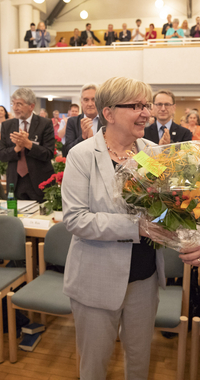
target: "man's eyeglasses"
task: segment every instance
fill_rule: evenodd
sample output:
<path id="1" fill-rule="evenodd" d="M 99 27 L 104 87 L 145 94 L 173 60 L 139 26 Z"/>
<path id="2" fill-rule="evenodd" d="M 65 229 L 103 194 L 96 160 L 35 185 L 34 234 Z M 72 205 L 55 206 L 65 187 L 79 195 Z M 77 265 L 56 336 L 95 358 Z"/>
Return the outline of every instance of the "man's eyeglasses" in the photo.
<path id="1" fill-rule="evenodd" d="M 163 106 L 167 109 L 168 109 L 175 104 L 165 103 L 157 103 L 153 105 L 157 106 L 156 107 L 161 109 Z"/>
<path id="2" fill-rule="evenodd" d="M 147 110 L 151 110 L 152 109 L 152 105 L 151 103 L 143 104 L 139 102 L 140 103 L 130 104 L 122 104 L 116 105 L 113 107 L 122 108 L 132 108 L 132 109 L 137 111 L 145 109 L 144 108 L 144 106 Z"/>

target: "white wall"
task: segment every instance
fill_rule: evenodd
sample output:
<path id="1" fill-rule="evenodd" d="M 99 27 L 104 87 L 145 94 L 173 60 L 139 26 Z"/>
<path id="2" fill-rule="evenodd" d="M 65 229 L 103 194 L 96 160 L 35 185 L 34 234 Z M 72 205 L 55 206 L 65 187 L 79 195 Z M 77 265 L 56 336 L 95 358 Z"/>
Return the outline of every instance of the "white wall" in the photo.
<path id="1" fill-rule="evenodd" d="M 89 82 L 101 83 L 113 76 L 125 76 L 135 78 L 151 84 L 153 88 L 168 87 L 172 87 L 174 92 L 179 91 L 180 96 L 191 96 L 191 91 L 195 92 L 199 92 L 200 78 L 199 61 L 200 62 L 200 47 L 185 47 L 157 48 L 152 47 L 142 50 L 110 51 L 97 51 L 85 52 L 81 51 L 71 52 L 40 52 L 21 54 L 9 54 L 10 64 L 11 82 L 13 86 L 28 86 L 32 88 L 38 97 L 47 97 L 51 95 L 63 98 L 77 96 L 82 85 Z M 191 71 L 191 57 L 194 57 L 192 67 Z"/>

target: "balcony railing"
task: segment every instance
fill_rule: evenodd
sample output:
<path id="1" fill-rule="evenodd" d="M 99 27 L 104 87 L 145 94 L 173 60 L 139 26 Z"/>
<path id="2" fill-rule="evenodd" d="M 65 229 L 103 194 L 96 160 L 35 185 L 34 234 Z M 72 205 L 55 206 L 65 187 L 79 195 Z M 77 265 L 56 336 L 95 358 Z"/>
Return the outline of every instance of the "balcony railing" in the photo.
<path id="1" fill-rule="evenodd" d="M 20 49 L 14 49 L 11 53 L 21 53 L 28 52 L 26 53 L 42 52 L 69 51 L 86 51 L 91 50 L 89 51 L 104 50 L 121 50 L 125 48 L 127 50 L 131 50 L 140 48 L 140 49 L 152 47 L 159 47 L 163 46 L 166 47 L 195 46 L 200 44 L 200 38 L 194 38 L 189 38 L 167 39 L 152 39 L 145 41 L 141 41 L 119 42 L 113 42 L 112 45 L 106 46 L 107 45 L 101 46 L 88 46 L 66 47 L 56 47 L 38 48 L 30 49 L 26 48 Z"/>

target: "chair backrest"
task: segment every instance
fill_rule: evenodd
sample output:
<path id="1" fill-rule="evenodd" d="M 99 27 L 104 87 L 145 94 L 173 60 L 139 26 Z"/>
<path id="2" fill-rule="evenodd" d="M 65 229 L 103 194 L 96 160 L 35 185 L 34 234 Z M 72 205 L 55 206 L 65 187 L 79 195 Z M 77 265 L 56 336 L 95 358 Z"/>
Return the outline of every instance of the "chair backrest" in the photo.
<path id="1" fill-rule="evenodd" d="M 0 215 L 0 259 L 9 260 L 21 260 L 25 259 L 25 242 L 26 238 L 25 231 L 23 224 L 20 219 L 4 215 Z"/>
<path id="2" fill-rule="evenodd" d="M 168 278 L 183 277 L 184 265 L 181 259 L 178 257 L 180 253 L 174 250 L 169 248 L 164 248 L 166 249 L 163 249 L 164 254 L 165 268 L 165 274 L 166 278 Z"/>
<path id="3" fill-rule="evenodd" d="M 57 265 L 65 266 L 66 259 L 71 239 L 72 235 L 67 231 L 65 226 L 63 222 L 59 222 L 50 228 L 47 234 L 46 233 L 44 248 L 44 257 L 45 261 L 52 264 Z"/>

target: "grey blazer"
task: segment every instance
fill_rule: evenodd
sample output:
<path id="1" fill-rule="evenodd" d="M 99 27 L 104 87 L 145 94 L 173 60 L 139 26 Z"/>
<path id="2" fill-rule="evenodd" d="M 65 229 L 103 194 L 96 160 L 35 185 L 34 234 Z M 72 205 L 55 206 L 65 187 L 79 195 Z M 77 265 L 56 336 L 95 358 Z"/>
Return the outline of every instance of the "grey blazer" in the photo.
<path id="1" fill-rule="evenodd" d="M 38 31 L 40 30 L 36 31 L 36 39 L 38 49 L 40 46 L 41 48 L 42 40 L 42 39 L 40 35 L 40 31 Z M 44 39 L 45 47 L 49 47 L 50 39 L 51 41 L 50 33 L 47 31 L 46 30 L 46 35 Z"/>
<path id="2" fill-rule="evenodd" d="M 130 239 L 135 243 L 139 243 L 138 220 L 133 222 L 125 210 L 119 210 L 119 206 L 113 201 L 113 184 L 114 168 L 106 146 L 101 128 L 95 136 L 84 141 L 74 147 L 70 150 L 67 158 L 62 187 L 64 222 L 67 229 L 73 233 L 73 237 L 71 243 L 66 263 L 64 279 L 64 293 L 79 302 L 88 306 L 112 310 L 117 310 L 121 305 L 125 296 L 129 277 L 132 247 Z M 160 285 L 165 286 L 164 263 L 161 249 L 157 257 L 157 271 Z M 146 139 L 137 139 L 137 146 L 140 151 L 147 145 L 156 145 Z"/>

